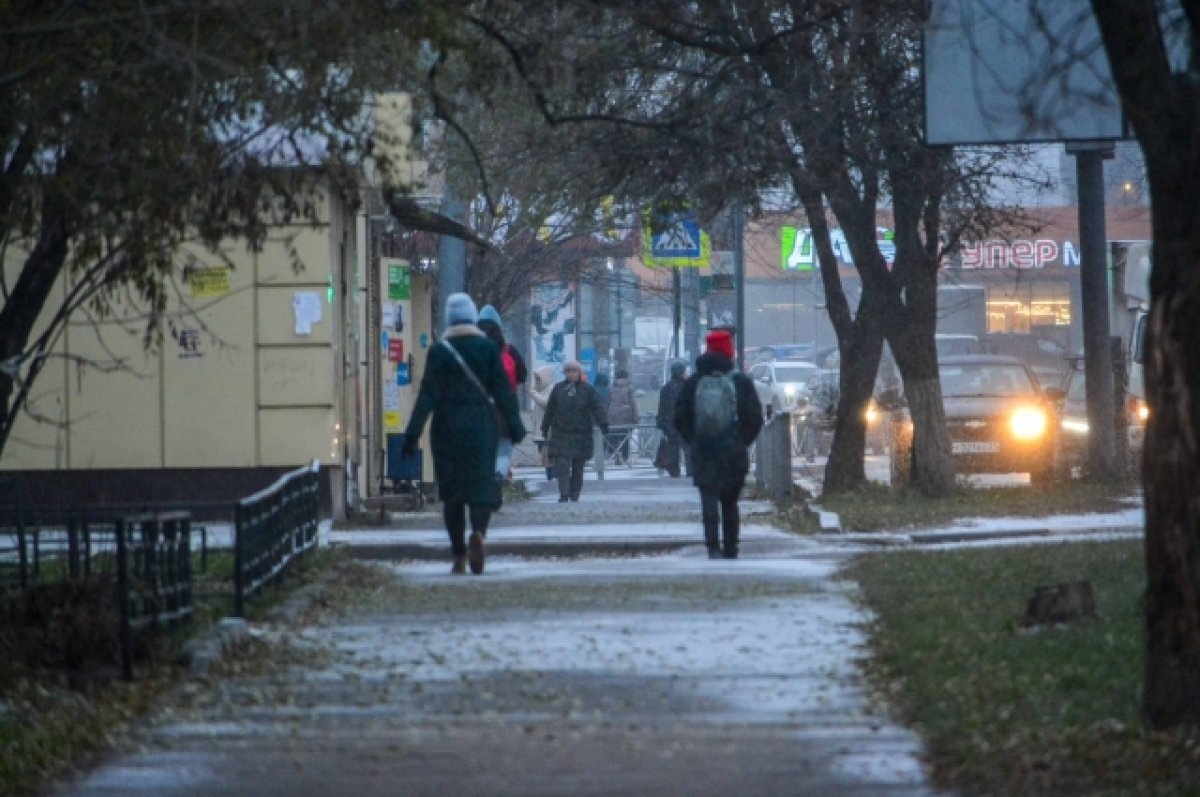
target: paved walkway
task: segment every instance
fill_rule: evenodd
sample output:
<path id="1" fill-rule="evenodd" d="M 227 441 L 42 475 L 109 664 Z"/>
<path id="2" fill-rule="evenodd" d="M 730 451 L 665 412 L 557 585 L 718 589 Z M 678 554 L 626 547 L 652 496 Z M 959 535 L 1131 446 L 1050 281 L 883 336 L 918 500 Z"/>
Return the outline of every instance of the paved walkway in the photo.
<path id="1" fill-rule="evenodd" d="M 393 795 L 932 795 L 920 761 L 920 741 L 869 705 L 854 662 L 864 655 L 864 616 L 835 570 L 850 550 L 790 535 L 753 518 L 770 507 L 749 503 L 742 559 L 709 561 L 702 546 L 693 486 L 645 471 L 588 483 L 579 504 L 558 505 L 554 493 L 532 483 L 533 501 L 505 507 L 490 537 L 487 570 L 481 577 L 450 577 L 444 532 L 436 521 L 422 528 L 331 533 L 331 541 L 381 561 L 389 598 L 362 616 L 326 619 L 310 625 L 262 625 L 253 630 L 262 641 L 280 644 L 275 660 L 191 689 L 138 732 L 133 746 L 52 793 L 59 797 Z"/>

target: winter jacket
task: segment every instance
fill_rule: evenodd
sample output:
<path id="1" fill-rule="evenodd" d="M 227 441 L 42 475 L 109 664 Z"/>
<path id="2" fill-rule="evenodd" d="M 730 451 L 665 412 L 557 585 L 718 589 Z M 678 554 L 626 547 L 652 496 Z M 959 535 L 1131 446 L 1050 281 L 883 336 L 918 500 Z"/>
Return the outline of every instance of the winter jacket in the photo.
<path id="1" fill-rule="evenodd" d="M 532 424 L 535 434 L 544 435 L 541 431 L 542 423 L 551 392 L 555 386 L 554 379 L 554 366 L 547 365 L 539 368 L 535 371 L 535 382 L 529 393 L 533 403 Z"/>
<path id="2" fill-rule="evenodd" d="M 567 379 L 556 384 L 551 392 L 541 426 L 543 434 L 549 437 L 548 449 L 550 457 L 563 457 L 575 459 L 590 459 L 593 455 L 593 424 L 607 432 L 608 423 L 594 387 L 581 380 L 573 383 Z"/>
<path id="3" fill-rule="evenodd" d="M 685 379 L 672 377 L 661 387 L 659 394 L 659 401 L 656 418 L 656 426 L 670 437 L 676 437 L 678 433 L 674 424 L 675 405 Z"/>
<path id="4" fill-rule="evenodd" d="M 636 424 L 638 420 L 638 413 L 635 390 L 627 378 L 617 378 L 614 383 L 609 393 L 606 409 L 608 421 L 611 425 L 620 426 L 631 426 Z"/>
<path id="5" fill-rule="evenodd" d="M 763 411 L 752 380 L 744 374 L 734 372 L 733 379 L 736 393 L 737 421 L 734 438 L 716 447 L 703 450 L 696 446 L 692 447 L 690 470 L 695 486 L 725 489 L 744 483 L 749 469 L 748 447 L 754 442 L 763 424 Z M 708 352 L 697 358 L 695 373 L 686 379 L 681 388 L 674 412 L 674 424 L 681 437 L 689 445 L 693 444 L 695 398 L 700 377 L 714 374 L 727 374 L 734 370 L 731 358 L 716 352 Z"/>
<path id="6" fill-rule="evenodd" d="M 427 419 L 432 414 L 430 436 L 435 475 L 441 501 L 498 506 L 500 497 L 494 474 L 498 429 L 492 406 L 443 344 L 430 347 L 416 403 L 405 434 L 419 437 Z M 514 443 L 519 443 L 525 435 L 515 396 L 507 380 L 496 346 L 472 324 L 458 324 L 448 328 L 443 336 L 457 351 L 495 401 Z"/>

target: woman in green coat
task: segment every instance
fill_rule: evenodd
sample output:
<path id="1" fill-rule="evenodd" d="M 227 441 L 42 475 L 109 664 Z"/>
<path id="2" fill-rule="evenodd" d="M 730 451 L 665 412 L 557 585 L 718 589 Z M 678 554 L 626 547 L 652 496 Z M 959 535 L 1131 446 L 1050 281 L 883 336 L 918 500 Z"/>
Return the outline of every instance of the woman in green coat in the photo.
<path id="1" fill-rule="evenodd" d="M 560 492 L 559 502 L 578 501 L 582 486 L 584 464 L 593 456 L 593 423 L 607 433 L 608 423 L 596 389 L 582 379 L 582 365 L 575 360 L 563 364 L 564 380 L 556 385 L 551 392 L 541 424 L 541 431 L 548 439 L 549 456 L 554 465 Z"/>
<path id="2" fill-rule="evenodd" d="M 417 400 L 405 434 L 404 453 L 414 455 L 425 422 L 432 413 L 431 442 L 434 470 L 454 560 L 452 573 L 464 574 L 468 561 L 473 574 L 482 573 L 484 565 L 484 540 L 490 515 L 501 501 L 494 469 L 499 431 L 494 406 L 503 420 L 506 436 L 516 444 L 526 435 L 514 394 L 508 382 L 497 348 L 476 325 L 478 311 L 468 295 L 457 292 L 448 298 L 445 311 L 446 328 L 441 341 L 429 350 Z M 464 540 L 468 506 L 472 532 L 468 543 Z"/>

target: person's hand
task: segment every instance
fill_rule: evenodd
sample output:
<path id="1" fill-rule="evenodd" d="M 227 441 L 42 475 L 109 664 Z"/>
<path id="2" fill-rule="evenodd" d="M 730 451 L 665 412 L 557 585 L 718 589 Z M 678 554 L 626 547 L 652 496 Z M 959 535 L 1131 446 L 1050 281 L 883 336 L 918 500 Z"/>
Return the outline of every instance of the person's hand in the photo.
<path id="1" fill-rule="evenodd" d="M 604 424 L 600 426 L 602 433 L 607 435 L 609 432 L 609 426 L 608 424 Z"/>
<path id="2" fill-rule="evenodd" d="M 418 449 L 419 438 L 414 435 L 406 435 L 402 448 L 402 454 L 407 458 L 415 456 Z"/>

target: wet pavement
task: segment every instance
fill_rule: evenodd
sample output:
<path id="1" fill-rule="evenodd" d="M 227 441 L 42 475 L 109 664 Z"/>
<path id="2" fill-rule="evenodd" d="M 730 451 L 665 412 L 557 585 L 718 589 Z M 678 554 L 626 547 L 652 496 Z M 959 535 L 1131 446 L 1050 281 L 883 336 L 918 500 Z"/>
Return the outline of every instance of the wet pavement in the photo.
<path id="1" fill-rule="evenodd" d="M 870 705 L 855 662 L 865 654 L 865 617 L 836 568 L 856 548 L 800 538 L 766 524 L 770 506 L 747 501 L 742 559 L 709 561 L 701 542 L 696 492 L 687 481 L 632 471 L 587 484 L 579 504 L 558 505 L 551 484 L 530 482 L 533 500 L 505 507 L 490 535 L 487 569 L 481 577 L 450 576 L 445 537 L 436 520 L 422 528 L 332 532 L 329 540 L 377 562 L 386 598 L 352 617 L 319 616 L 313 624 L 259 624 L 253 631 L 273 660 L 190 686 L 137 732 L 130 746 L 52 793 L 58 797 L 393 795 L 922 795 L 934 793 L 920 764 L 920 741 Z"/>

